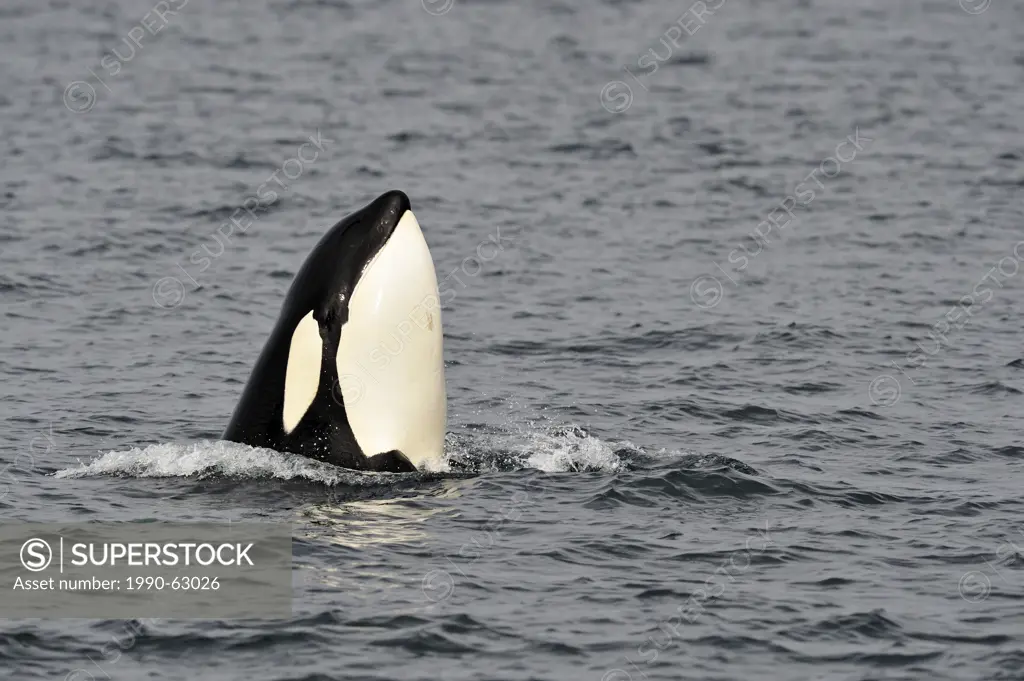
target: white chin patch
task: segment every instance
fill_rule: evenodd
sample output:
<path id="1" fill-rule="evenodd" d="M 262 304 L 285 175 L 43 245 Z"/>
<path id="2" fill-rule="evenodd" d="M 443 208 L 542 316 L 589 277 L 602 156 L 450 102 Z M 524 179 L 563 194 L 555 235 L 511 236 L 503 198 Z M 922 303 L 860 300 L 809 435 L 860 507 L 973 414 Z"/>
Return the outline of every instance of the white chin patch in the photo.
<path id="1" fill-rule="evenodd" d="M 319 384 L 322 353 L 322 343 L 318 324 L 310 311 L 298 324 L 293 333 L 289 350 L 286 372 L 283 414 L 283 427 L 286 434 L 291 434 L 315 399 Z"/>
<path id="2" fill-rule="evenodd" d="M 442 458 L 446 421 L 446 409 L 440 304 L 434 266 L 419 224 L 411 211 L 406 210 L 388 241 L 363 273 L 350 298 L 348 320 L 342 328 L 337 357 L 339 383 L 351 430 L 366 457 L 398 449 L 418 468 Z"/>

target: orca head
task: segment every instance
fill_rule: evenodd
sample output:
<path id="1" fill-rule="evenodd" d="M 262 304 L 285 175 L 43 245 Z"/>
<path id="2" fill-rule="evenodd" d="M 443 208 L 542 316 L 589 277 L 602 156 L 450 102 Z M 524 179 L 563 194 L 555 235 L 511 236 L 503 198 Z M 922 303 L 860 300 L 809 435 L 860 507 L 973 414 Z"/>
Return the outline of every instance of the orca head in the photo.
<path id="1" fill-rule="evenodd" d="M 313 249 L 291 284 L 276 328 L 261 357 L 224 438 L 309 455 L 348 467 L 396 470 L 419 468 L 442 457 L 446 423 L 446 407 L 440 305 L 435 271 L 428 247 L 406 194 L 392 190 L 333 226 Z M 276 374 L 276 380 L 259 382 L 258 374 Z M 262 417 L 247 417 L 245 411 L 262 412 Z M 262 408 L 266 400 L 273 400 L 274 408 Z M 277 434 L 269 435 L 273 420 Z"/>
<path id="2" fill-rule="evenodd" d="M 345 217 L 325 233 L 307 258 L 293 280 L 285 301 L 284 309 L 290 311 L 311 310 L 318 321 L 345 322 L 350 299 L 364 272 L 389 242 L 406 213 L 412 215 L 409 199 L 402 191 L 393 190 L 382 195 L 365 207 Z"/>

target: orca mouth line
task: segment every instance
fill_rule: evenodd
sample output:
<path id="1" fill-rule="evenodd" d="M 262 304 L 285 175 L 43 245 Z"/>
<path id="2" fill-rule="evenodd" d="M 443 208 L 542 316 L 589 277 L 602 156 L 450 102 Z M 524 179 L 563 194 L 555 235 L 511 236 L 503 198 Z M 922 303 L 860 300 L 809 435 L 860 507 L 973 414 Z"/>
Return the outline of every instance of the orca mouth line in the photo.
<path id="1" fill-rule="evenodd" d="M 365 270 L 377 257 L 391 238 L 405 213 L 411 211 L 411 204 L 407 194 L 398 190 L 392 190 L 382 195 L 360 213 L 360 218 L 364 215 L 374 215 L 375 219 L 369 220 L 359 219 L 348 229 L 353 231 L 357 243 L 365 243 L 369 245 L 372 252 L 361 269 Z"/>
<path id="2" fill-rule="evenodd" d="M 384 248 L 388 243 L 393 235 L 401 218 L 401 216 L 389 228 L 380 240 L 379 245 L 374 253 L 365 263 L 359 272 L 359 276 L 356 278 L 354 286 L 358 286 L 360 280 L 363 276 L 373 265 L 380 257 L 384 250 Z"/>
<path id="3" fill-rule="evenodd" d="M 317 319 L 322 321 L 338 315 L 343 323 L 347 313 L 348 303 L 357 284 L 389 242 L 405 213 L 411 210 L 410 200 L 403 191 L 390 190 L 362 209 L 342 219 L 326 232 L 296 274 L 286 297 L 285 308 L 296 313 L 313 309 Z M 297 323 L 298 317 L 287 322 Z"/>
<path id="4" fill-rule="evenodd" d="M 344 219 L 332 228 L 321 243 L 337 240 L 341 253 L 342 266 L 337 269 L 350 272 L 351 278 L 340 283 L 337 295 L 350 298 L 359 281 L 379 257 L 390 240 L 406 212 L 411 211 L 410 201 L 404 192 L 393 190 L 382 195 L 368 206 L 354 215 Z M 331 255 L 332 248 L 324 248 L 323 252 Z"/>

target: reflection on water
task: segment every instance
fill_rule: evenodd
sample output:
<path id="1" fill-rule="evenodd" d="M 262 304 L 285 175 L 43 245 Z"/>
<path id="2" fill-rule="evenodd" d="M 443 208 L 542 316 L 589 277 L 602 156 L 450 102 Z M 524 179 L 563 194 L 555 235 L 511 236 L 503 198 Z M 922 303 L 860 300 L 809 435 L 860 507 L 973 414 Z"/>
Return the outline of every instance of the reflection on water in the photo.
<path id="1" fill-rule="evenodd" d="M 305 538 L 351 548 L 364 548 L 374 545 L 408 543 L 424 541 L 428 538 L 422 528 L 424 522 L 437 514 L 455 514 L 457 510 L 450 508 L 429 508 L 410 499 L 379 499 L 375 500 L 354 501 L 338 504 L 327 502 L 308 507 L 302 511 L 303 520 L 313 525 Z"/>
<path id="2" fill-rule="evenodd" d="M 305 584 L 314 586 L 314 590 L 333 589 L 356 590 L 371 593 L 407 586 L 407 580 L 397 578 L 393 568 L 387 561 L 378 558 L 384 546 L 390 551 L 416 553 L 437 542 L 427 533 L 426 522 L 438 516 L 456 516 L 459 512 L 455 506 L 432 507 L 427 504 L 433 498 L 455 499 L 461 496 L 458 481 L 443 481 L 442 487 L 433 494 L 412 498 L 357 500 L 341 502 L 335 500 L 314 504 L 301 510 L 302 524 L 307 530 L 300 536 L 320 548 L 330 545 L 358 552 L 358 558 L 340 562 L 336 566 L 317 561 L 301 566 Z"/>

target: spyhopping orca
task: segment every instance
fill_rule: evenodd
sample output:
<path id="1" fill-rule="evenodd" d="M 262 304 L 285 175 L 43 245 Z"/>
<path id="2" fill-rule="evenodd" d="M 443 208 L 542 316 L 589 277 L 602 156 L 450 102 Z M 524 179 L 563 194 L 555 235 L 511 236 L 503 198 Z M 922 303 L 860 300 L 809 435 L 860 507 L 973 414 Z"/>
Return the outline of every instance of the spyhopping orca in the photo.
<path id="1" fill-rule="evenodd" d="M 442 456 L 446 422 L 446 407 L 440 305 L 435 269 L 423 234 L 405 193 L 392 190 L 333 226 L 315 247 L 294 278 L 276 324 L 261 353 L 222 439 L 297 454 L 351 469 L 398 472 L 413 471 Z"/>

